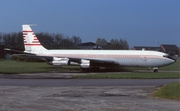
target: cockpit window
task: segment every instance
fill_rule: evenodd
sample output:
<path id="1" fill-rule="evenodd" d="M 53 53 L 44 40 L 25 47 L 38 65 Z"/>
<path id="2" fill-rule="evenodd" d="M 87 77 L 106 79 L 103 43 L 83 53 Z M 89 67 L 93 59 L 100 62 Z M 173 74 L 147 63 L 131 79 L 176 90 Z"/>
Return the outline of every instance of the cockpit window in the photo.
<path id="1" fill-rule="evenodd" d="M 176 59 L 169 55 L 166 55 L 162 56 L 173 60 L 176 61 Z"/>

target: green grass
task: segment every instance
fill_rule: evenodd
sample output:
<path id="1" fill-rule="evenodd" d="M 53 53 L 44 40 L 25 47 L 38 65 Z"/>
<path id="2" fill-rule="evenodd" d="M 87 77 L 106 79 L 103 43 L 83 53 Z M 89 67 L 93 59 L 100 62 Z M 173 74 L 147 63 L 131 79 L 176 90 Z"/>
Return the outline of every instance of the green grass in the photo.
<path id="1" fill-rule="evenodd" d="M 175 82 L 168 84 L 162 87 L 158 90 L 151 96 L 156 97 L 162 98 L 169 99 L 171 99 L 180 100 L 180 83 L 178 82 Z"/>
<path id="2" fill-rule="evenodd" d="M 64 72 L 75 71 L 79 71 L 80 67 L 78 66 L 62 66 L 64 67 L 56 66 L 52 66 L 45 63 L 47 62 L 26 62 L 14 61 L 10 60 L 0 59 L 0 73 L 3 74 L 13 74 L 28 73 L 53 72 Z M 108 74 L 104 74 L 90 75 L 79 77 L 73 77 L 76 78 L 112 78 L 139 78 L 142 76 L 143 76 L 142 78 L 158 78 L 162 76 L 165 78 L 177 78 L 179 77 L 179 73 L 143 73 L 137 73 L 133 72 L 135 73 L 124 73 L 126 74 L 119 73 L 113 74 L 115 73 Z M 179 66 L 180 62 L 180 61 L 177 62 L 171 65 L 164 67 L 160 68 L 160 70 L 180 70 Z M 127 70 L 139 70 L 142 68 L 127 68 Z M 148 70 L 148 69 L 149 68 L 143 68 L 143 70 Z M 114 69 L 110 71 L 111 73 Z M 152 70 L 153 69 L 149 69 L 150 70 Z M 120 68 L 121 70 L 121 67 Z M 126 71 L 126 68 L 125 69 Z M 95 77 L 92 77 L 93 76 Z"/>
<path id="3" fill-rule="evenodd" d="M 160 72 L 156 73 L 150 72 L 134 72 L 130 73 L 113 73 L 101 74 L 97 74 L 81 75 L 74 76 L 71 78 L 80 79 L 160 79 L 175 78 L 180 78 L 180 73 L 176 72 Z"/>
<path id="4" fill-rule="evenodd" d="M 52 66 L 45 63 L 47 62 L 22 62 L 18 61 L 6 60 L 0 60 L 0 73 L 3 74 L 14 74 L 27 73 L 31 73 L 46 72 L 60 72 L 65 71 L 70 69 L 60 67 L 58 66 Z"/>

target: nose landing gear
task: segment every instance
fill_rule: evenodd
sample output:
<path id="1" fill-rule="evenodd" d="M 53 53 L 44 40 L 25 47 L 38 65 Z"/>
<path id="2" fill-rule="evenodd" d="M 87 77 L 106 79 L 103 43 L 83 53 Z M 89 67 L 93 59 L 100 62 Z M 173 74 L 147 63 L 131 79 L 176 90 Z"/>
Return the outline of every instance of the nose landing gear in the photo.
<path id="1" fill-rule="evenodd" d="M 158 72 L 158 67 L 154 67 L 156 68 L 153 68 L 153 72 L 156 72 L 154 73 Z"/>

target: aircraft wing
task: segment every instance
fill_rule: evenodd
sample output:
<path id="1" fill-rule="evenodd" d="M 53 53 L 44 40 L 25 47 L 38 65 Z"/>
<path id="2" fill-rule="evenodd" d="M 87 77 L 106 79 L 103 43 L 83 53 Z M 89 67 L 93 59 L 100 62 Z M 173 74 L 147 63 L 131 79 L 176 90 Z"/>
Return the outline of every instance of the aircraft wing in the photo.
<path id="1" fill-rule="evenodd" d="M 114 60 L 104 59 L 100 59 L 94 58 L 96 59 L 88 58 L 77 58 L 67 57 L 67 59 L 71 62 L 75 62 L 81 64 L 81 63 L 83 60 L 88 61 L 90 62 L 91 66 L 117 66 L 120 64 Z M 53 57 L 49 56 L 48 57 L 46 56 L 40 56 L 38 57 L 46 59 L 46 61 L 53 61 L 54 57 Z M 60 57 L 56 57 L 55 58 L 62 58 Z"/>
<path id="2" fill-rule="evenodd" d="M 28 58 L 37 59 L 43 60 L 47 62 L 48 61 L 52 61 L 53 59 L 53 57 L 49 56 L 38 56 L 35 54 L 29 53 L 26 53 L 22 54 L 12 54 L 15 56 L 19 56 Z"/>
<path id="3" fill-rule="evenodd" d="M 15 54 L 21 56 L 26 56 L 28 58 L 34 58 L 43 60 L 49 63 L 50 62 L 55 61 L 59 61 L 57 60 L 64 59 L 62 60 L 66 59 L 71 62 L 74 62 L 80 64 L 84 61 L 89 61 L 92 67 L 93 66 L 117 66 L 120 64 L 114 60 L 104 59 L 100 59 L 94 58 L 96 59 L 88 58 L 78 58 L 66 57 L 68 58 L 62 57 L 47 56 L 41 56 L 33 54 Z"/>
<path id="4" fill-rule="evenodd" d="M 10 52 L 21 54 L 27 54 L 32 55 L 32 53 L 28 53 L 23 51 L 17 50 L 6 48 L 4 48 L 5 51 Z"/>

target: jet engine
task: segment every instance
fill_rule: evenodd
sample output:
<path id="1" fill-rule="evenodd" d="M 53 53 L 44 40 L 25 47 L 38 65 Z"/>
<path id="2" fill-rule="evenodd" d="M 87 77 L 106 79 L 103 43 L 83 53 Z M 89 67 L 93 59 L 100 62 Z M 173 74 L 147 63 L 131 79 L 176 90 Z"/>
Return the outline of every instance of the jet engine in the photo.
<path id="1" fill-rule="evenodd" d="M 90 61 L 88 60 L 83 60 L 82 58 L 81 63 L 81 65 L 80 63 L 81 68 L 90 68 Z"/>
<path id="2" fill-rule="evenodd" d="M 63 66 L 71 64 L 70 63 L 68 58 L 61 58 L 53 57 L 53 61 L 48 62 L 48 64 L 53 65 L 58 65 Z"/>

